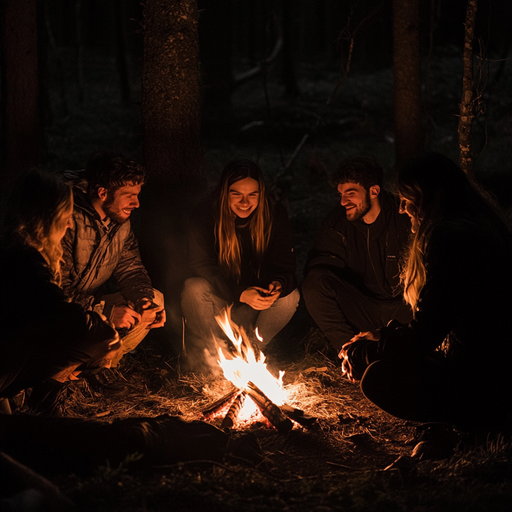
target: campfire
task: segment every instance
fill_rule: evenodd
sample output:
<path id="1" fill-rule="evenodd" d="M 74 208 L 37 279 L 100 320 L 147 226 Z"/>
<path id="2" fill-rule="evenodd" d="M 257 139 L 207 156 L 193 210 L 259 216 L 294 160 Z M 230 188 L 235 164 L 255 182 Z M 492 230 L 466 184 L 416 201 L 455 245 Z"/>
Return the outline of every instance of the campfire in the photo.
<path id="1" fill-rule="evenodd" d="M 252 343 L 243 327 L 238 326 L 231 320 L 230 307 L 223 310 L 220 316 L 215 317 L 218 323 L 228 338 L 231 350 L 226 354 L 222 348 L 218 347 L 219 363 L 225 378 L 232 383 L 233 387 L 231 391 L 202 411 L 204 419 L 211 420 L 224 414 L 220 428 L 227 429 L 243 425 L 249 425 L 262 420 L 283 434 L 289 432 L 296 424 L 306 427 L 311 427 L 317 419 L 305 415 L 303 411 L 286 405 L 287 393 L 283 385 L 284 371 L 279 371 L 279 377 L 275 376 L 269 371 L 265 362 L 265 355 Z M 261 341 L 256 328 L 255 337 Z"/>

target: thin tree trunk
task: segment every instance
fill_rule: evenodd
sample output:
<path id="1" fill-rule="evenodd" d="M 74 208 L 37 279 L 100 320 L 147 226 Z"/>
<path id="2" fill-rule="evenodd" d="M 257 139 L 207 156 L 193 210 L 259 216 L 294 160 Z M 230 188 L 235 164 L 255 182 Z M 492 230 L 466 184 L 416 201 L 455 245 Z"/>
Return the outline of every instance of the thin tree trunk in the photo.
<path id="1" fill-rule="evenodd" d="M 2 30 L 2 61 L 0 67 L 2 71 L 2 114 L 1 181 L 5 184 L 21 170 L 26 167 L 40 165 L 42 157 L 42 134 L 39 107 L 38 62 L 37 27 L 37 0 L 3 0 L 0 6 Z"/>
<path id="2" fill-rule="evenodd" d="M 474 88 L 473 71 L 473 44 L 477 7 L 477 0 L 468 0 L 467 10 L 466 14 L 464 48 L 463 57 L 464 66 L 463 71 L 463 88 L 458 129 L 460 153 L 460 164 L 463 170 L 468 174 L 472 173 L 473 167 L 473 162 L 471 142 L 471 130 L 474 117 L 473 92 Z"/>
<path id="3" fill-rule="evenodd" d="M 419 36 L 419 0 L 393 0 L 394 63 L 394 95 L 395 127 L 395 165 L 399 167 L 406 162 L 422 153 L 424 144 L 423 138 L 422 121 Z"/>
<path id="4" fill-rule="evenodd" d="M 144 143 L 146 166 L 159 180 L 170 183 L 186 183 L 194 180 L 202 175 L 202 157 L 200 147 L 200 138 L 198 36 L 197 32 L 198 12 L 195 0 L 146 0 L 143 13 L 144 44 L 143 93 L 142 101 L 143 109 Z"/>

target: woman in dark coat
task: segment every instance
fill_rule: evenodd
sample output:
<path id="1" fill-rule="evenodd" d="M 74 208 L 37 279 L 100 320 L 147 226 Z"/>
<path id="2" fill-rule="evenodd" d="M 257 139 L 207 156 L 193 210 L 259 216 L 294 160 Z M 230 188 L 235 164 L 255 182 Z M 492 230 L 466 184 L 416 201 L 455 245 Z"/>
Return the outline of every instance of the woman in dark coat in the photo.
<path id="1" fill-rule="evenodd" d="M 53 399 L 79 365 L 102 366 L 121 349 L 117 332 L 96 313 L 84 310 L 81 306 L 68 302 L 59 286 L 62 253 L 61 240 L 71 221 L 73 200 L 70 188 L 54 175 L 38 170 L 31 170 L 20 177 L 11 189 L 5 203 L 0 228 L 1 247 L 0 254 L 0 280 L 3 292 L 0 296 L 0 310 L 2 329 L 0 340 L 0 397 L 11 397 L 27 387 L 35 390 L 30 400 L 39 412 L 50 412 L 55 404 Z"/>
<path id="2" fill-rule="evenodd" d="M 376 332 L 360 334 L 342 348 L 343 367 L 351 380 L 361 379 L 361 388 L 366 397 L 392 415 L 408 420 L 440 422 L 461 425 L 490 425 L 505 420 L 511 409 L 512 375 L 509 366 L 512 354 L 512 336 L 507 320 L 512 310 L 512 236 L 505 222 L 480 190 L 474 186 L 462 170 L 448 158 L 440 154 L 430 153 L 407 166 L 399 174 L 398 187 L 401 198 L 401 211 L 411 217 L 413 235 L 402 277 L 405 299 L 416 313 L 410 325 L 402 325 L 394 321 Z"/>
<path id="3" fill-rule="evenodd" d="M 225 307 L 233 304 L 233 320 L 244 326 L 250 335 L 257 328 L 262 341 L 252 340 L 263 348 L 289 322 L 298 305 L 299 293 L 296 287 L 295 263 L 289 219 L 283 206 L 272 201 L 266 192 L 264 178 L 258 166 L 249 160 L 233 161 L 225 167 L 218 185 L 211 197 L 199 204 L 193 212 L 189 228 L 189 266 L 193 277 L 186 280 L 182 295 L 182 308 L 187 328 L 187 349 L 201 353 L 206 347 L 214 358 L 216 353 L 214 338 L 224 338 L 214 317 Z"/>

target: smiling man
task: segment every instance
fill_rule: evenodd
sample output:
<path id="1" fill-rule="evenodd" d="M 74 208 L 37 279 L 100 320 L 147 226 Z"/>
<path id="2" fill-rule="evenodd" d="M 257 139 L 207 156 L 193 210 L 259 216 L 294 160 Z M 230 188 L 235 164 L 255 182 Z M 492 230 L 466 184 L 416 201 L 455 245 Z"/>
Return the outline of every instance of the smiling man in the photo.
<path id="1" fill-rule="evenodd" d="M 139 194 L 145 180 L 145 169 L 133 161 L 118 153 L 104 150 L 89 157 L 85 170 L 74 173 L 65 173 L 65 177 L 73 184 L 74 201 L 73 224 L 66 234 L 62 242 L 64 250 L 64 263 L 62 267 L 62 287 L 71 300 L 105 315 L 119 332 L 123 341 L 123 350 L 111 365 L 115 367 L 123 355 L 136 347 L 151 329 L 163 326 L 165 322 L 165 313 L 162 293 L 153 288 L 149 277 L 140 257 L 137 241 L 132 230 L 130 220 L 133 211 L 139 207 Z M 89 382 L 99 388 L 116 388 L 112 382 L 107 382 L 108 373 L 89 375 Z"/>
<path id="2" fill-rule="evenodd" d="M 410 219 L 405 215 L 400 215 L 398 201 L 382 188 L 383 170 L 373 159 L 364 157 L 353 157 L 342 162 L 329 181 L 339 194 L 339 203 L 324 221 L 316 238 L 305 269 L 305 278 L 302 289 L 308 311 L 328 339 L 336 355 L 344 344 L 360 332 L 373 330 L 395 318 L 407 323 L 412 317 L 410 309 L 404 302 L 399 284 L 399 267 L 411 230 Z"/>

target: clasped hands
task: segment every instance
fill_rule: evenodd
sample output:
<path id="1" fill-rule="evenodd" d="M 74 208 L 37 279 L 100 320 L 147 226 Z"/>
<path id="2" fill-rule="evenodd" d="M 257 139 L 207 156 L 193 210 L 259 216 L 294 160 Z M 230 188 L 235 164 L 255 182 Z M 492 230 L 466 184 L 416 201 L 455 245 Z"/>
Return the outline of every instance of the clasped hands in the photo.
<path id="1" fill-rule="evenodd" d="M 350 382 L 355 383 L 357 382 L 353 375 L 353 370 L 348 354 L 350 349 L 360 340 L 367 340 L 380 341 L 380 330 L 376 330 L 372 331 L 361 332 L 353 337 L 351 340 L 343 345 L 338 355 L 342 362 L 341 364 L 342 374 L 345 375 Z"/>
<path id="2" fill-rule="evenodd" d="M 165 324 L 166 318 L 165 310 L 163 306 L 158 306 L 148 299 L 144 298 L 137 303 L 137 307 L 132 307 L 129 305 L 115 305 L 109 318 L 116 329 L 125 328 L 129 329 L 142 322 L 147 324 L 149 329 L 161 327 Z"/>
<path id="3" fill-rule="evenodd" d="M 277 281 L 273 281 L 269 285 L 267 289 L 255 286 L 245 289 L 240 296 L 240 302 L 245 303 L 254 309 L 259 311 L 267 309 L 272 306 L 274 302 L 278 299 L 282 292 L 282 287 L 281 283 Z"/>

